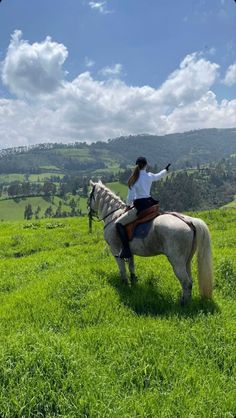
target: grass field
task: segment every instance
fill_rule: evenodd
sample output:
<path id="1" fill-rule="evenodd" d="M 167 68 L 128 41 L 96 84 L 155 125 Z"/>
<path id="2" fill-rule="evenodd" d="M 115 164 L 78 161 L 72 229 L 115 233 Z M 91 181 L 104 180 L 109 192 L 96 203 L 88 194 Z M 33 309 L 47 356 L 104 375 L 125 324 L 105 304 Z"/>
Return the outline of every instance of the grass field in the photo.
<path id="1" fill-rule="evenodd" d="M 213 244 L 215 279 L 214 303 L 199 300 L 196 280 L 194 281 L 193 300 L 189 306 L 182 309 L 179 305 L 180 287 L 166 259 L 161 256 L 147 259 L 135 257 L 139 282 L 135 288 L 124 288 L 120 283 L 116 266 L 103 239 L 102 225 L 95 222 L 93 234 L 88 234 L 87 220 L 83 218 L 21 222 L 1 222 L 0 261 L 1 266 L 0 285 L 0 383 L 0 416 L 5 418 L 22 417 L 68 417 L 117 418 L 140 417 L 227 418 L 236 416 L 236 211 L 225 210 L 195 214 L 206 221 L 210 228 Z M 194 277 L 197 269 L 194 263 Z"/>
<path id="2" fill-rule="evenodd" d="M 234 200 L 231 202 L 223 206 L 223 208 L 230 209 L 236 209 L 236 194 L 234 197 Z"/>
<path id="3" fill-rule="evenodd" d="M 23 174 L 13 173 L 11 174 L 0 174 L 0 183 L 10 183 L 16 181 L 22 182 L 25 181 L 25 175 Z"/>
<path id="4" fill-rule="evenodd" d="M 119 182 L 113 182 L 111 183 L 107 183 L 106 186 L 112 190 L 112 191 L 118 195 L 124 200 L 126 199 L 128 191 L 128 189 L 127 185 L 123 184 Z"/>
<path id="5" fill-rule="evenodd" d="M 40 169 L 42 169 L 46 171 L 54 170 L 53 171 L 53 172 L 56 171 L 60 171 L 60 168 L 56 167 L 58 166 L 52 165 L 49 165 L 45 166 L 40 166 Z"/>
<path id="6" fill-rule="evenodd" d="M 28 177 L 28 181 L 33 182 L 44 182 L 44 181 L 49 179 L 53 176 L 56 176 L 62 178 L 64 177 L 64 174 L 59 173 L 55 171 L 56 172 L 52 172 L 48 171 L 48 172 L 37 174 L 30 174 Z M 15 173 L 17 174 L 1 174 L 0 177 L 0 183 L 10 183 L 16 181 L 17 181 L 21 182 L 26 181 L 26 176 L 23 174 L 19 174 Z"/>
<path id="7" fill-rule="evenodd" d="M 64 177 L 64 174 L 61 174 L 57 172 L 44 172 L 46 173 L 37 174 L 33 174 L 29 175 L 29 181 L 32 182 L 43 182 L 49 179 L 54 176 L 56 176 L 62 178 Z"/>
<path id="8" fill-rule="evenodd" d="M 17 202 L 16 200 L 12 199 L 4 200 L 0 200 L 0 220 L 6 221 L 19 220 L 24 220 L 24 215 L 25 207 L 28 203 L 32 205 L 33 213 L 39 205 L 41 209 L 39 215 L 40 217 L 44 216 L 45 210 L 51 205 L 54 211 L 55 211 L 59 204 L 60 198 L 55 196 L 52 203 L 46 200 L 42 197 L 31 197 L 23 199 Z M 87 208 L 87 199 L 81 197 L 79 203 L 79 207 L 84 214 Z M 62 209 L 68 212 L 70 209 L 68 204 L 63 203 Z M 73 197 L 71 194 L 67 201 L 69 201 Z"/>

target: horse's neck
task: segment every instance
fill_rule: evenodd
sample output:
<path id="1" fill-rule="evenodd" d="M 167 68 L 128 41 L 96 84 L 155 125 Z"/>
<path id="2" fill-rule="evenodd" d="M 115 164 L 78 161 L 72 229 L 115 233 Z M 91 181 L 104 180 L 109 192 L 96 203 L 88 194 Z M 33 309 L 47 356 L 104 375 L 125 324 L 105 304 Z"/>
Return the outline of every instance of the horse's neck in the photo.
<path id="1" fill-rule="evenodd" d="M 109 221 L 116 216 L 117 216 L 116 212 L 113 212 L 117 210 L 117 214 L 118 212 L 119 214 L 118 209 L 124 209 L 125 205 L 118 197 L 116 200 L 116 196 L 112 196 L 108 194 L 106 194 L 100 197 L 98 211 L 100 219 L 102 219 L 109 216 L 109 217 L 108 222 Z M 109 215 L 111 213 L 110 217 Z"/>

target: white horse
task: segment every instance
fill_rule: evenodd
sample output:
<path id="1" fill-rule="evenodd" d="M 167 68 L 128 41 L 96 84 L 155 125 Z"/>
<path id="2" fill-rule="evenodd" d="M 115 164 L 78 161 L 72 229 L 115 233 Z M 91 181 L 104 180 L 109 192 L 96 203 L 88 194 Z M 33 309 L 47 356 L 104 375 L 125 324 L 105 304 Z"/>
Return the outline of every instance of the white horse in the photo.
<path id="1" fill-rule="evenodd" d="M 153 220 L 147 236 L 143 238 L 133 238 L 130 242 L 130 247 L 132 254 L 146 257 L 158 255 L 162 254 L 166 255 L 182 287 L 182 293 L 181 304 L 185 304 L 191 297 L 192 289 L 191 261 L 196 249 L 197 251 L 199 292 L 202 297 L 211 298 L 213 286 L 211 240 L 207 226 L 201 219 L 182 215 L 187 221 L 193 224 L 193 229 L 182 220 L 170 214 L 166 213 L 159 216 Z M 89 197 L 88 204 L 90 220 L 95 213 L 100 220 L 104 221 L 104 236 L 119 267 L 121 279 L 124 283 L 128 283 L 126 272 L 125 261 L 118 257 L 121 247 L 121 243 L 116 231 L 115 220 L 124 212 L 126 205 L 122 200 L 104 185 L 101 182 L 95 183 L 91 182 L 92 190 Z M 131 281 L 131 285 L 135 283 L 137 279 L 135 273 L 134 260 L 133 255 L 128 264 Z"/>

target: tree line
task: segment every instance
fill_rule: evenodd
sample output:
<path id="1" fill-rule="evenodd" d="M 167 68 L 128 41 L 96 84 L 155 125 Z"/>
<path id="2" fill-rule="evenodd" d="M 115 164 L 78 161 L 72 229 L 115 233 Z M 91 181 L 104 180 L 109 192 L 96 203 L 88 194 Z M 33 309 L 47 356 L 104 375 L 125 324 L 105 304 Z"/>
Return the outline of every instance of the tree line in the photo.
<path id="1" fill-rule="evenodd" d="M 82 212 L 80 208 L 79 207 L 79 200 L 78 198 L 77 200 L 73 198 L 69 201 L 68 205 L 68 209 L 67 211 L 63 206 L 64 201 L 60 200 L 57 207 L 55 208 L 51 205 L 49 206 L 43 211 L 41 207 L 38 205 L 36 209 L 34 211 L 31 203 L 28 203 L 25 207 L 24 214 L 24 218 L 25 220 L 29 220 L 33 218 L 37 219 L 44 218 L 62 218 L 69 217 L 82 216 Z"/>

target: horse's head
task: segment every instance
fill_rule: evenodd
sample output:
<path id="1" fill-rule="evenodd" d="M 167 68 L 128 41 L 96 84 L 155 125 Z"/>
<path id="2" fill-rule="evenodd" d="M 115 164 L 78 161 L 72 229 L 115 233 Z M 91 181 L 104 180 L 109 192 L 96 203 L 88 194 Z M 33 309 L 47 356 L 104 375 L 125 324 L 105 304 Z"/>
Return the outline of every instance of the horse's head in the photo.
<path id="1" fill-rule="evenodd" d="M 91 218 L 95 215 L 97 215 L 98 209 L 98 202 L 97 197 L 99 185 L 101 184 L 101 182 L 95 183 L 91 180 L 90 181 L 91 191 L 87 202 L 88 214 Z"/>
<path id="2" fill-rule="evenodd" d="M 100 220 L 104 220 L 119 209 L 125 208 L 125 203 L 109 189 L 100 181 L 95 183 L 90 180 L 90 185 L 92 188 L 89 196 L 87 205 L 88 209 L 88 214 L 90 222 L 90 231 L 91 229 L 92 222 L 94 215 Z"/>

